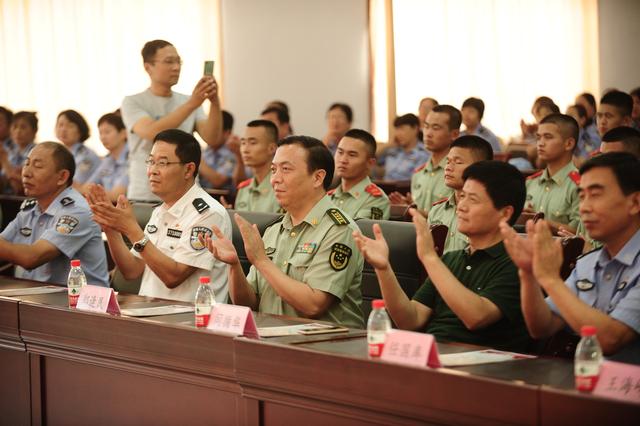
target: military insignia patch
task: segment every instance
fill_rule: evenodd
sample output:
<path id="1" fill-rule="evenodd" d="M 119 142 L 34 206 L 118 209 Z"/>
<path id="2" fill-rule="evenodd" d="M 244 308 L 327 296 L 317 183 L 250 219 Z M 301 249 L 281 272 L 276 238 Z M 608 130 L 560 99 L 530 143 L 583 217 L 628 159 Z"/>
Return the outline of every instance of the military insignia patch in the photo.
<path id="1" fill-rule="evenodd" d="M 27 237 L 30 236 L 32 233 L 32 229 L 27 227 L 24 227 L 20 229 L 21 236 L 22 235 Z"/>
<path id="2" fill-rule="evenodd" d="M 20 205 L 20 210 L 27 210 L 33 208 L 36 204 L 37 202 L 35 198 L 31 198 L 22 202 L 21 207 Z"/>
<path id="3" fill-rule="evenodd" d="M 345 225 L 349 223 L 349 221 L 338 209 L 332 208 L 327 211 L 330 217 L 334 222 L 335 223 L 340 226 Z"/>
<path id="4" fill-rule="evenodd" d="M 587 279 L 577 280 L 576 285 L 577 289 L 581 291 L 588 291 L 594 288 L 595 284 Z"/>
<path id="5" fill-rule="evenodd" d="M 146 227 L 147 232 L 151 234 L 156 233 L 158 228 L 154 225 L 150 224 L 149 223 Z"/>
<path id="6" fill-rule="evenodd" d="M 371 210 L 371 218 L 374 220 L 381 220 L 383 216 L 383 212 L 380 208 L 376 207 L 372 207 Z"/>
<path id="7" fill-rule="evenodd" d="M 170 228 L 169 229 L 168 227 L 166 236 L 173 238 L 180 238 L 182 234 L 182 232 L 183 231 Z"/>
<path id="8" fill-rule="evenodd" d="M 351 248 L 343 244 L 339 243 L 334 243 L 332 247 L 329 259 L 330 266 L 336 271 L 340 271 L 346 268 L 350 259 L 352 252 Z"/>
<path id="9" fill-rule="evenodd" d="M 212 232 L 209 228 L 201 226 L 196 226 L 192 228 L 190 236 L 190 244 L 193 249 L 198 251 L 204 249 L 205 245 L 201 243 L 199 239 L 199 235 L 202 234 L 204 239 L 212 236 Z"/>
<path id="10" fill-rule="evenodd" d="M 315 250 L 317 246 L 317 243 L 313 243 L 308 242 L 300 244 L 299 244 L 296 249 L 295 253 L 299 253 L 312 254 Z"/>
<path id="11" fill-rule="evenodd" d="M 75 228 L 79 222 L 77 218 L 68 215 L 64 215 L 59 218 L 56 227 L 56 231 L 63 234 L 70 234 Z"/>
<path id="12" fill-rule="evenodd" d="M 275 253 L 276 249 L 272 247 L 269 247 L 265 248 L 265 254 L 267 255 L 271 255 Z"/>
<path id="13" fill-rule="evenodd" d="M 210 206 L 201 198 L 195 198 L 192 203 L 195 209 L 200 213 L 204 212 L 205 210 L 209 209 Z"/>
<path id="14" fill-rule="evenodd" d="M 64 198 L 60 200 L 60 201 L 63 206 L 67 206 L 75 203 L 75 202 L 72 198 L 68 197 L 64 197 Z"/>

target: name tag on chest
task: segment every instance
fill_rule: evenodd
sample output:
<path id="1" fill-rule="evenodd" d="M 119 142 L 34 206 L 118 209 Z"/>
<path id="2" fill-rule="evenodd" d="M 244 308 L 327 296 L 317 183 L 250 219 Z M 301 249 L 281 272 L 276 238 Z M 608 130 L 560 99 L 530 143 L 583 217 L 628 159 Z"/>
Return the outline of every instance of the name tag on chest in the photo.
<path id="1" fill-rule="evenodd" d="M 181 236 L 183 231 L 170 228 L 168 228 L 167 231 L 166 236 L 168 237 L 175 238 L 179 239 Z"/>

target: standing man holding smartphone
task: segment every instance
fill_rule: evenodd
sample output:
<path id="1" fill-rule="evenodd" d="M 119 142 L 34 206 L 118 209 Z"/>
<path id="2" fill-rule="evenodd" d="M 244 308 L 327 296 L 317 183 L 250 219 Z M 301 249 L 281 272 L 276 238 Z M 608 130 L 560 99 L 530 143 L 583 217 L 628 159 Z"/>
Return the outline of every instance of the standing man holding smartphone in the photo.
<path id="1" fill-rule="evenodd" d="M 158 198 L 151 192 L 147 178 L 147 168 L 145 163 L 150 153 L 153 139 L 161 131 L 172 128 L 177 128 L 189 133 L 197 132 L 207 144 L 212 145 L 218 142 L 221 129 L 221 112 L 217 89 L 217 84 L 213 76 L 213 63 L 205 64 L 205 75 L 196 83 L 191 96 L 175 92 L 171 89 L 179 80 L 182 61 L 175 47 L 169 42 L 162 40 L 154 40 L 146 43 L 142 49 L 143 65 L 151 80 L 150 87 L 140 93 L 124 98 L 121 109 L 123 119 L 129 135 L 128 139 L 130 154 L 129 184 L 127 194 L 129 199 L 138 200 L 157 200 Z M 208 117 L 204 112 L 202 104 L 208 98 L 210 102 Z"/>

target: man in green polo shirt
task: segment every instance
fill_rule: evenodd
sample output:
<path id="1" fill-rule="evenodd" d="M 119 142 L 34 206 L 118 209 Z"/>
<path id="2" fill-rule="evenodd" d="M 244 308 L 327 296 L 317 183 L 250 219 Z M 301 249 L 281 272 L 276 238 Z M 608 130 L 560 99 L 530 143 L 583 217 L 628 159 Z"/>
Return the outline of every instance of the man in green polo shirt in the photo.
<path id="1" fill-rule="evenodd" d="M 361 219 L 388 220 L 390 215 L 390 206 L 388 197 L 378 186 L 371 182 L 369 175 L 376 162 L 376 140 L 370 133 L 360 129 L 350 129 L 340 141 L 334 155 L 336 175 L 341 178 L 340 185 L 335 189 L 327 192 L 336 206 L 343 210 L 354 219 Z"/>
<path id="2" fill-rule="evenodd" d="M 521 351 L 528 349 L 529 339 L 520 308 L 519 283 L 517 269 L 505 251 L 499 226 L 503 220 L 513 224 L 521 211 L 526 193 L 524 179 L 519 171 L 510 164 L 496 161 L 482 161 L 468 166 L 463 175 L 465 181 L 458 203 L 458 230 L 470 237 L 467 249 L 445 253 L 442 258 L 438 258 L 425 218 L 414 209 L 410 210 L 416 229 L 417 254 L 429 276 L 410 301 L 400 285 L 389 263 L 389 250 L 379 226 L 374 225 L 375 240 L 356 233 L 356 243 L 367 261 L 374 267 L 389 314 L 400 329 L 423 330 L 441 340 L 454 341 L 489 346 L 504 350 Z"/>
<path id="3" fill-rule="evenodd" d="M 469 240 L 467 236 L 458 231 L 457 226 L 456 206 L 462 192 L 464 181 L 462 175 L 468 166 L 479 161 L 493 160 L 493 150 L 490 143 L 481 137 L 473 135 L 466 135 L 458 138 L 454 141 L 447 156 L 444 172 L 444 180 L 446 185 L 454 191 L 452 195 L 434 203 L 429 211 L 428 220 L 430 225 L 446 225 L 448 229 L 448 234 L 445 241 L 444 252 L 464 249 L 467 245 Z"/>
<path id="4" fill-rule="evenodd" d="M 358 229 L 345 213 L 335 206 L 326 194 L 333 177 L 334 161 L 329 151 L 321 141 L 307 136 L 291 136 L 280 141 L 271 166 L 272 175 L 271 180 L 278 203 L 288 212 L 266 230 L 262 238 L 255 227 L 238 215 L 234 216 L 241 232 L 246 254 L 252 265 L 249 274 L 245 278 L 233 243 L 214 227 L 215 240 L 207 239 L 206 243 L 215 258 L 229 265 L 229 291 L 232 302 L 261 312 L 319 319 L 354 328 L 365 327 L 361 307 L 362 298 L 360 287 L 364 260 L 356 248 L 352 233 Z"/>
<path id="5" fill-rule="evenodd" d="M 526 182 L 527 192 L 527 200 L 525 206 L 525 211 L 534 212 L 543 212 L 547 221 L 557 230 L 561 226 L 575 233 L 580 220 L 578 210 L 579 201 L 578 192 L 579 174 L 572 160 L 573 153 L 579 136 L 579 126 L 573 117 L 563 114 L 552 114 L 545 117 L 540 123 L 536 134 L 538 158 L 547 164 L 545 169 L 528 177 Z"/>
<path id="6" fill-rule="evenodd" d="M 239 183 L 235 203 L 235 209 L 257 212 L 278 213 L 282 210 L 275 197 L 271 184 L 271 162 L 277 147 L 278 128 L 271 121 L 265 120 L 255 120 L 248 123 L 244 136 L 241 140 L 240 152 L 244 165 L 250 168 L 253 173 L 253 177 Z"/>

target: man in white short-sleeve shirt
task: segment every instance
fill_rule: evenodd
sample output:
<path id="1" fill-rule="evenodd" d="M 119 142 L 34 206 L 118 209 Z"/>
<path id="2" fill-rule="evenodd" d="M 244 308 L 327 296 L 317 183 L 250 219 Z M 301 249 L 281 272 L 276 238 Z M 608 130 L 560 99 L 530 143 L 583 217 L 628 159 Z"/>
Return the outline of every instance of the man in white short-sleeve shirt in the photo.
<path id="1" fill-rule="evenodd" d="M 129 162 L 129 183 L 127 194 L 130 199 L 143 200 L 156 200 L 147 180 L 145 162 L 151 150 L 153 140 L 158 133 L 167 129 L 176 128 L 189 133 L 197 132 L 208 145 L 213 146 L 218 145 L 221 122 L 221 113 L 217 90 L 217 84 L 213 76 L 203 76 L 196 85 L 191 95 L 186 95 L 175 92 L 170 89 L 178 82 L 182 61 L 175 48 L 171 43 L 163 40 L 154 40 L 146 43 L 142 50 L 142 54 L 145 71 L 149 74 L 151 83 L 149 88 L 140 93 L 124 98 L 121 108 L 123 120 L 127 128 L 130 153 Z M 208 98 L 210 102 L 209 116 L 205 115 L 202 104 Z"/>
<path id="2" fill-rule="evenodd" d="M 92 186 L 88 196 L 95 219 L 104 229 L 114 261 L 126 279 L 134 279 L 142 276 L 140 295 L 190 302 L 194 300 L 200 277 L 210 275 L 217 302 L 226 302 L 228 293 L 226 265 L 214 259 L 199 240 L 199 236 L 212 236 L 213 225 L 217 226 L 227 238 L 231 238 L 231 224 L 228 214 L 222 205 L 206 193 L 196 182 L 196 178 L 201 157 L 201 149 L 194 136 L 177 129 L 170 129 L 159 133 L 156 137 L 150 154 L 146 161 L 148 178 L 152 192 L 163 201 L 153 212 L 144 230 L 139 226 L 127 199 L 121 195 L 115 207 L 110 203 L 100 186 Z M 130 251 L 125 243 L 123 235 L 134 244 Z"/>

